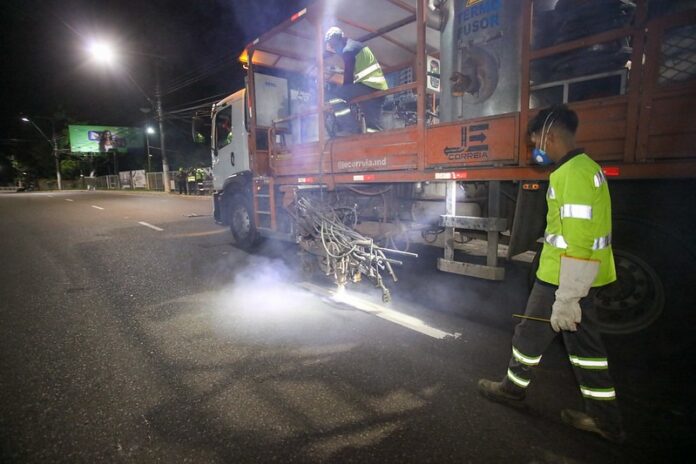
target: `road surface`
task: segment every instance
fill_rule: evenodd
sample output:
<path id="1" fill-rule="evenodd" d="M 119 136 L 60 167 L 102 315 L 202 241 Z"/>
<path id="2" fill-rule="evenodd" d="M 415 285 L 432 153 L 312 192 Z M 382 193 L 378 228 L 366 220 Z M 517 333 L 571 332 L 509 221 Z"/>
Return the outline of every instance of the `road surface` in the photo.
<path id="1" fill-rule="evenodd" d="M 398 284 L 391 284 L 394 301 L 386 312 L 362 310 L 327 298 L 330 286 L 297 273 L 292 246 L 272 241 L 253 256 L 234 248 L 229 230 L 213 223 L 210 198 L 144 193 L 91 192 L 0 194 L 0 257 L 0 442 L 2 462 L 430 462 L 602 463 L 683 461 L 693 430 L 693 351 L 668 360 L 649 359 L 630 337 L 608 340 L 613 371 L 630 439 L 622 448 L 563 425 L 558 414 L 563 407 L 581 407 L 580 397 L 561 345 L 554 345 L 544 360 L 528 399 L 532 410 L 526 414 L 481 399 L 475 388 L 480 377 L 499 378 L 507 368 L 514 312 L 522 312 L 526 298 L 526 264 L 509 262 L 506 283 L 488 282 L 435 272 L 436 254 L 425 251 L 419 262 L 407 261 Z M 380 293 L 365 283 L 350 292 L 378 308 Z"/>

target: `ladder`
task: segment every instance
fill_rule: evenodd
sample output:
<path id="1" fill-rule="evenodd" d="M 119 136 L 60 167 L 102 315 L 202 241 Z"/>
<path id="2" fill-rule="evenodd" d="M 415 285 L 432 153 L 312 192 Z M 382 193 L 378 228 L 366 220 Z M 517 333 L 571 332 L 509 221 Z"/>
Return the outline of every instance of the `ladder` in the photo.
<path id="1" fill-rule="evenodd" d="M 257 230 L 266 231 L 277 231 L 275 198 L 274 191 L 274 182 L 273 178 L 267 177 L 257 177 L 253 179 L 252 190 L 252 195 L 254 223 Z"/>

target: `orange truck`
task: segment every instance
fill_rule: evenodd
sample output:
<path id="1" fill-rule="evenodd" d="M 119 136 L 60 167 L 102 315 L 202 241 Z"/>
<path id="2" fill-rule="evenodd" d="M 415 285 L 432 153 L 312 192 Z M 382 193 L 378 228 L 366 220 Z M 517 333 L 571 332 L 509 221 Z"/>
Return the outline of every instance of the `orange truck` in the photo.
<path id="1" fill-rule="evenodd" d="M 696 199 L 696 7 L 694 1 L 615 0 L 328 0 L 314 2 L 250 43 L 239 58 L 247 73 L 246 87 L 215 104 L 212 111 L 212 147 L 215 221 L 229 226 L 238 247 L 250 249 L 264 236 L 299 245 L 306 268 L 317 267 L 341 284 L 367 277 L 387 291 L 381 273 L 390 274 L 413 243 L 443 248 L 437 269 L 470 277 L 505 281 L 503 260 L 532 255 L 539 248 L 545 221 L 545 184 L 550 170 L 534 165 L 526 125 L 541 107 L 566 103 L 579 114 L 578 142 L 602 167 L 610 183 L 614 218 L 613 244 L 619 280 L 597 295 L 604 332 L 630 334 L 652 325 L 665 311 L 693 314 L 693 308 L 680 308 L 694 298 Z M 343 62 L 325 51 L 324 32 L 331 26 L 339 26 L 347 36 L 367 45 L 378 59 L 390 87 L 343 103 L 349 116 L 363 130 L 345 135 L 336 131 L 336 110 L 326 99 Z M 365 131 L 359 103 L 379 98 L 382 103 L 381 131 Z"/>

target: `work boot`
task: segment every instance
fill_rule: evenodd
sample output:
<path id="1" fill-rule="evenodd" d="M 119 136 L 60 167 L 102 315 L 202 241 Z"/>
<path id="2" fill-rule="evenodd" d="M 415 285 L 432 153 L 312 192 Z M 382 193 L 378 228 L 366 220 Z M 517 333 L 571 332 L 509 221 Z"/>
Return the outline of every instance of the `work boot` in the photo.
<path id="1" fill-rule="evenodd" d="M 525 395 L 525 391 L 515 391 L 505 386 L 503 382 L 496 382 L 485 379 L 480 379 L 478 382 L 478 392 L 487 399 L 496 402 L 520 409 L 526 409 L 526 403 L 524 403 Z"/>
<path id="2" fill-rule="evenodd" d="M 598 434 L 607 440 L 614 443 L 620 444 L 624 442 L 627 436 L 620 426 L 613 428 L 601 427 L 593 417 L 583 412 L 569 409 L 564 409 L 561 413 L 561 417 L 563 422 L 571 426 L 581 430 Z"/>

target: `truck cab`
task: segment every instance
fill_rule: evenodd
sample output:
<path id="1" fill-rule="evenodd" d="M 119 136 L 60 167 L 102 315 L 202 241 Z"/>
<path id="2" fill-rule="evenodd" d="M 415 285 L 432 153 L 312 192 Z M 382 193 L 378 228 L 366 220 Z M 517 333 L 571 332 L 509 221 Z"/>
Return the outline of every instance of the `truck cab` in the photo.
<path id="1" fill-rule="evenodd" d="M 214 191 L 223 191 L 225 187 L 225 182 L 236 174 L 250 170 L 250 163 L 247 124 L 246 120 L 245 101 L 246 89 L 241 89 L 213 106 L 212 115 L 212 129 L 211 134 L 212 156 L 213 187 Z"/>

